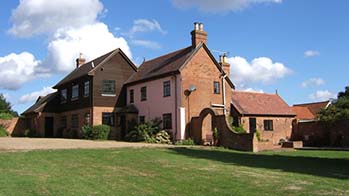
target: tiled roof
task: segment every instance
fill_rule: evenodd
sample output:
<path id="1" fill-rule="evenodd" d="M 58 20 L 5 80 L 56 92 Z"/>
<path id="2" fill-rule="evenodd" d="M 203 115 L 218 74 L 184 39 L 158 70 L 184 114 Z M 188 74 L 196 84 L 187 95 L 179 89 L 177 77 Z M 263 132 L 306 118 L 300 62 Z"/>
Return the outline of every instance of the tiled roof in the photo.
<path id="1" fill-rule="evenodd" d="M 125 58 L 136 71 L 137 69 L 134 65 L 126 56 L 122 51 L 120 48 L 118 48 L 105 54 L 97 58 L 82 65 L 75 69 L 69 74 L 54 86 L 53 88 L 56 88 L 66 83 L 83 76 L 89 74 L 89 72 L 90 72 L 96 69 L 102 63 L 108 58 L 109 58 L 118 53 L 125 57 Z"/>
<path id="2" fill-rule="evenodd" d="M 143 80 L 152 78 L 154 77 L 171 73 L 178 71 L 179 69 L 186 61 L 192 54 L 195 50 L 192 46 L 187 47 L 167 54 L 142 63 L 138 69 L 138 71 L 131 76 L 126 82 L 127 83 L 131 83 Z"/>
<path id="3" fill-rule="evenodd" d="M 258 115 L 287 116 L 295 116 L 295 114 L 288 105 L 279 95 L 275 94 L 270 94 L 250 92 L 232 91 L 232 103 L 234 107 L 240 114 L 245 115 Z"/>
<path id="4" fill-rule="evenodd" d="M 297 106 L 293 106 L 292 109 L 297 115 L 296 118 L 299 119 L 308 120 L 315 119 L 316 117 L 307 107 Z"/>
<path id="5" fill-rule="evenodd" d="M 148 61 L 143 62 L 138 69 L 138 71 L 131 76 L 126 82 L 126 84 L 137 83 L 156 78 L 159 78 L 170 75 L 170 74 L 179 73 L 180 69 L 189 61 L 200 48 L 204 48 L 205 49 L 220 71 L 223 71 L 220 66 L 211 53 L 205 44 L 201 43 L 194 48 L 191 46 L 175 51 L 153 59 Z M 234 84 L 231 81 L 229 77 L 225 78 L 229 84 L 233 88 L 235 88 Z"/>
<path id="6" fill-rule="evenodd" d="M 53 93 L 51 93 L 45 96 L 40 96 L 36 102 L 36 103 L 32 105 L 32 106 L 22 113 L 23 114 L 35 113 L 43 111 L 44 107 L 59 94 L 56 92 Z"/>
<path id="7" fill-rule="evenodd" d="M 317 113 L 321 111 L 320 110 L 327 107 L 330 102 L 331 101 L 322 101 L 324 102 L 319 102 L 300 104 L 294 104 L 292 108 L 295 113 L 296 111 L 297 117 L 298 119 L 302 119 L 306 120 L 311 119 L 316 119 Z"/>

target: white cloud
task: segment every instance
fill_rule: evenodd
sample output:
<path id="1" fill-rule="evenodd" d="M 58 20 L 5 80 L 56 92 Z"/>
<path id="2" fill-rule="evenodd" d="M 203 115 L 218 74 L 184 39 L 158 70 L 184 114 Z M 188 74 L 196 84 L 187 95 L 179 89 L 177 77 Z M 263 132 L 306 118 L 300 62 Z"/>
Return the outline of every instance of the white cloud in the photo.
<path id="1" fill-rule="evenodd" d="M 32 92 L 28 94 L 26 94 L 20 97 L 19 99 L 19 103 L 23 104 L 32 102 L 36 101 L 39 96 L 45 96 L 50 93 L 54 92 L 57 90 L 50 88 L 52 87 L 44 87 L 44 88 L 38 91 Z"/>
<path id="2" fill-rule="evenodd" d="M 30 37 L 34 35 L 46 33 L 50 34 L 61 28 L 78 28 L 85 25 L 95 23 L 99 14 L 103 14 L 103 4 L 98 0 L 51 0 L 47 1 L 41 0 L 21 0 L 17 8 L 12 11 L 11 20 L 13 24 L 9 32 L 18 37 Z"/>
<path id="3" fill-rule="evenodd" d="M 265 92 L 261 89 L 247 88 L 243 89 L 241 89 L 241 91 L 250 92 L 254 92 L 263 93 Z"/>
<path id="4" fill-rule="evenodd" d="M 282 3 L 282 0 L 214 0 L 216 1 L 208 0 L 172 0 L 173 3 L 175 7 L 181 8 L 185 8 L 196 7 L 201 11 L 214 13 L 224 11 L 237 11 L 242 10 L 254 4 L 261 3 Z"/>
<path id="5" fill-rule="evenodd" d="M 9 32 L 18 37 L 29 37 L 34 35 L 45 34 L 48 40 L 47 55 L 44 60 L 40 63 L 35 64 L 35 71 L 33 68 L 31 74 L 26 81 L 37 78 L 39 76 L 46 75 L 57 72 L 68 72 L 75 68 L 75 60 L 78 56 L 82 52 L 87 60 L 91 60 L 116 48 L 121 48 L 131 59 L 132 57 L 130 49 L 125 39 L 121 37 L 117 37 L 112 34 L 106 24 L 98 21 L 98 17 L 103 16 L 107 10 L 103 8 L 103 4 L 98 0 L 52 0 L 48 1 L 28 0 L 22 0 L 17 7 L 12 13 L 11 19 L 13 24 Z M 4 83 L 11 83 L 8 78 Z M 25 64 L 21 66 L 27 67 Z M 20 87 L 17 84 L 16 88 Z"/>
<path id="6" fill-rule="evenodd" d="M 153 41 L 145 40 L 132 40 L 132 44 L 136 45 L 141 46 L 152 49 L 160 49 L 161 47 L 162 46 L 158 43 Z"/>
<path id="7" fill-rule="evenodd" d="M 19 54 L 12 53 L 6 56 L 2 57 L 0 57 L 0 76 L 1 80 L 0 84 L 0 88 L 11 90 L 15 90 L 17 89 L 23 84 L 28 81 L 32 80 L 35 76 L 35 72 L 40 62 L 40 61 L 35 59 L 35 58 L 31 53 L 27 52 L 23 52 Z"/>
<path id="8" fill-rule="evenodd" d="M 278 79 L 280 79 L 292 73 L 292 70 L 287 67 L 283 64 L 278 62 L 273 62 L 271 58 L 266 57 L 262 57 L 256 58 L 249 62 L 243 57 L 236 56 L 234 57 L 228 58 L 228 61 L 231 65 L 231 77 L 233 81 L 239 84 L 254 83 L 260 82 L 265 83 L 269 83 L 273 82 Z"/>
<path id="9" fill-rule="evenodd" d="M 304 88 L 315 86 L 320 86 L 326 83 L 325 82 L 322 78 L 311 78 L 307 80 L 303 82 L 302 82 L 301 86 Z"/>
<path id="10" fill-rule="evenodd" d="M 146 32 L 157 31 L 163 34 L 164 34 L 168 33 L 164 30 L 162 28 L 158 21 L 154 20 L 142 19 L 138 19 L 133 22 L 133 25 L 129 32 L 127 34 L 131 37 L 137 33 Z"/>
<path id="11" fill-rule="evenodd" d="M 86 25 L 80 28 L 74 28 L 61 30 L 57 31 L 50 42 L 48 46 L 48 55 L 45 60 L 44 65 L 50 70 L 66 72 L 73 70 L 75 67 L 75 60 L 81 51 L 87 60 L 91 60 L 112 50 L 116 48 L 121 48 L 125 53 L 128 57 L 132 58 L 131 52 L 129 47 L 125 39 L 121 37 L 115 37 L 109 30 L 107 26 L 103 23 L 96 23 L 91 25 Z"/>
<path id="12" fill-rule="evenodd" d="M 320 52 L 318 51 L 312 50 L 308 50 L 304 52 L 304 56 L 306 57 L 310 57 L 319 56 L 320 54 Z"/>
<path id="13" fill-rule="evenodd" d="M 329 100 L 331 98 L 335 98 L 336 96 L 336 94 L 331 92 L 327 90 L 318 90 L 320 91 L 316 91 L 316 92 L 309 95 L 309 98 L 315 101 L 322 101 Z"/>

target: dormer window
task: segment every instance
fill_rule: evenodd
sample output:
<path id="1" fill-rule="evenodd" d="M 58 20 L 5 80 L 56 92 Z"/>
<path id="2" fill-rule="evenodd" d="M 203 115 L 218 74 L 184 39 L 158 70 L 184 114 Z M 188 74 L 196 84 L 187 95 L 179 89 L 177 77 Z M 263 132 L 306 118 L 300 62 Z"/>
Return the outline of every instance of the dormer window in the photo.
<path id="1" fill-rule="evenodd" d="M 74 85 L 72 88 L 72 100 L 74 100 L 78 99 L 79 93 L 79 85 Z"/>

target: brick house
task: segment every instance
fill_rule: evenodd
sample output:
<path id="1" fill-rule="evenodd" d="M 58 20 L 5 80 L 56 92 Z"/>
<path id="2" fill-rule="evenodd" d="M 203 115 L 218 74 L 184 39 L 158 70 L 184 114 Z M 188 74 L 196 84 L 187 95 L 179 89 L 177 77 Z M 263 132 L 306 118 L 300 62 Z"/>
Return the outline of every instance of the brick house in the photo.
<path id="1" fill-rule="evenodd" d="M 271 141 L 274 145 L 279 143 L 280 139 L 290 139 L 292 130 L 292 121 L 296 115 L 282 98 L 277 94 L 271 94 L 252 92 L 246 92 L 232 91 L 232 99 L 231 115 L 233 119 L 234 126 L 242 125 L 245 130 L 249 133 L 254 133 L 257 129 L 261 135 L 261 139 L 267 140 Z"/>
<path id="2" fill-rule="evenodd" d="M 203 109 L 210 108 L 217 114 L 226 114 L 230 107 L 230 103 L 231 91 L 235 88 L 229 77 L 230 73 L 230 66 L 226 61 L 226 57 L 223 55 L 218 63 L 207 46 L 207 34 L 203 29 L 203 24 L 194 23 L 194 29 L 191 33 L 192 44 L 187 47 L 161 56 L 142 63 L 136 72 L 128 79 L 125 85 L 128 93 L 127 100 L 127 104 L 132 104 L 137 108 L 140 122 L 160 117 L 163 121 L 163 128 L 169 131 L 176 140 L 180 140 L 185 139 L 192 118 L 198 116 Z M 204 135 L 212 134 L 211 120 L 206 120 L 202 126 L 203 132 L 209 133 Z"/>
<path id="3" fill-rule="evenodd" d="M 27 121 L 27 127 L 37 131 L 38 136 L 47 137 L 65 137 L 69 135 L 75 137 L 81 137 L 80 128 L 87 123 L 92 125 L 105 124 L 111 127 L 110 139 L 123 139 L 131 122 L 143 122 L 157 118 L 162 119 L 162 128 L 170 132 L 174 141 L 181 140 L 191 137 L 198 143 L 207 144 L 213 144 L 213 129 L 226 130 L 223 134 L 235 139 L 234 144 L 227 140 L 226 146 L 233 146 L 237 149 L 253 149 L 254 134 L 249 125 L 250 120 L 254 118 L 256 129 L 262 130 L 262 137 L 269 138 L 276 143 L 281 138 L 287 138 L 290 133 L 292 120 L 295 115 L 284 101 L 277 95 L 262 94 L 237 92 L 230 78 L 230 66 L 225 55 L 221 55 L 217 62 L 207 46 L 207 32 L 204 31 L 202 23 L 194 23 L 194 28 L 191 32 L 191 44 L 186 47 L 144 62 L 137 69 L 121 50 L 117 49 L 86 63 L 82 57 L 77 58 L 77 68 L 54 86 L 57 91 L 39 99 L 33 106 L 23 113 Z M 226 122 L 230 115 L 239 120 L 250 133 L 243 135 L 238 135 L 232 132 Z M 261 126 L 264 122 L 268 122 L 268 131 Z"/>
<path id="4" fill-rule="evenodd" d="M 91 61 L 87 62 L 80 56 L 77 60 L 75 69 L 53 87 L 57 92 L 48 95 L 37 100 L 37 102 L 23 113 L 26 119 L 27 128 L 36 131 L 37 136 L 48 137 L 81 137 L 81 127 L 86 124 L 96 125 L 101 124 L 106 124 L 111 126 L 111 138 L 120 138 L 126 128 L 126 123 L 121 121 L 116 122 L 116 119 L 124 121 L 126 116 L 132 118 L 138 111 L 134 108 L 126 108 L 126 93 L 123 84 L 137 69 L 134 65 L 122 51 L 121 49 L 116 49 Z M 118 118 L 114 117 L 117 115 L 124 117 Z"/>

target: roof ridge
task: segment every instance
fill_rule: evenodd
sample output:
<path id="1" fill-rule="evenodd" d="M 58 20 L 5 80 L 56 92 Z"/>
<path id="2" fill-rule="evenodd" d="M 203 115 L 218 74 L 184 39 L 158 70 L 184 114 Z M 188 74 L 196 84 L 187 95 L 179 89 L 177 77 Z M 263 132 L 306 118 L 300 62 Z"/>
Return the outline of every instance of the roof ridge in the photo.
<path id="1" fill-rule="evenodd" d="M 186 47 L 176 50 L 169 52 L 157 57 L 151 59 L 146 61 L 142 62 L 139 67 L 141 67 L 144 63 L 148 63 L 154 60 L 161 58 L 165 56 L 170 55 L 174 53 L 178 52 L 182 50 L 188 49 L 189 48 L 193 46 L 189 46 L 187 47 Z"/>
<path id="2" fill-rule="evenodd" d="M 297 106 L 310 105 L 323 103 L 330 102 L 330 100 L 325 101 L 313 102 L 312 102 L 297 104 L 293 104 L 293 106 Z"/>
<path id="3" fill-rule="evenodd" d="M 236 90 L 232 92 L 235 93 L 244 93 L 248 94 L 247 93 L 253 94 L 257 94 L 272 95 L 277 95 L 279 94 L 271 93 L 260 92 L 252 91 L 246 91 Z"/>

